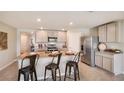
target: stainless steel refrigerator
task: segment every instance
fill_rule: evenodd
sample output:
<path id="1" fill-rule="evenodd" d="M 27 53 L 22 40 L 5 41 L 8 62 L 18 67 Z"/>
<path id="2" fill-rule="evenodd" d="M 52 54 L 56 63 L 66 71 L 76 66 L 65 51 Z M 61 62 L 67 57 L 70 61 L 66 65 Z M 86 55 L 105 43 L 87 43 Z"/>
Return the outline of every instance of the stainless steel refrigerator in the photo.
<path id="1" fill-rule="evenodd" d="M 91 66 L 95 66 L 95 50 L 97 50 L 98 41 L 98 37 L 94 36 L 89 36 L 84 38 L 83 47 L 84 51 L 83 49 L 84 55 L 84 63 L 85 63 Z"/>

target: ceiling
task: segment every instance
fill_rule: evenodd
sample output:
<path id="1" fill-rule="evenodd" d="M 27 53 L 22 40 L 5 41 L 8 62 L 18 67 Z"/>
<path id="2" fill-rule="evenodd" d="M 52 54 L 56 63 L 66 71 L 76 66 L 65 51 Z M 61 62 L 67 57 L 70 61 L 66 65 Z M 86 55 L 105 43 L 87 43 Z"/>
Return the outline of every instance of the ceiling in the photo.
<path id="1" fill-rule="evenodd" d="M 41 26 L 46 29 L 62 29 L 81 28 L 89 28 L 106 23 L 107 22 L 123 19 L 124 19 L 124 12 L 118 11 L 101 11 L 103 12 L 97 11 L 1 11 L 0 14 L 0 21 L 4 22 L 5 23 L 15 27 L 19 29 L 39 29 Z M 37 18 L 41 18 L 41 22 L 37 22 Z M 73 24 L 71 25 L 68 24 L 71 22 L 73 22 Z"/>

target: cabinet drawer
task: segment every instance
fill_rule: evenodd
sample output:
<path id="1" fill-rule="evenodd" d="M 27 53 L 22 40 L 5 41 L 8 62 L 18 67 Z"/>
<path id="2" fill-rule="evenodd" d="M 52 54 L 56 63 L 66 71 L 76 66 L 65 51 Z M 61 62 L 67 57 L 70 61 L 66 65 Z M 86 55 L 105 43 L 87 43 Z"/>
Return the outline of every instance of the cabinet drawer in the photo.
<path id="1" fill-rule="evenodd" d="M 111 58 L 103 57 L 103 68 L 107 70 L 112 72 L 112 59 Z"/>

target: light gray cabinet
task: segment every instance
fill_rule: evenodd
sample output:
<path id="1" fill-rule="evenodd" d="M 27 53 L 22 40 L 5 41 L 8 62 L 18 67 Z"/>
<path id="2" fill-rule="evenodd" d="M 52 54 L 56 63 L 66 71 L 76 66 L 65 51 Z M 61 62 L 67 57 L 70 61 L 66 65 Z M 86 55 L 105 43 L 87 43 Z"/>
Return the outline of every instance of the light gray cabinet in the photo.
<path id="1" fill-rule="evenodd" d="M 95 62 L 96 66 L 97 66 L 104 69 L 109 71 L 112 72 L 112 58 L 106 57 L 105 57 L 102 55 L 95 55 Z"/>
<path id="2" fill-rule="evenodd" d="M 47 31 L 37 31 L 35 34 L 35 38 L 37 43 L 49 42 L 48 41 Z"/>
<path id="3" fill-rule="evenodd" d="M 116 30 L 117 28 L 116 37 L 117 42 L 122 43 L 124 43 L 124 20 L 120 20 L 122 21 L 117 21 L 116 28 L 117 26 Z"/>
<path id="4" fill-rule="evenodd" d="M 102 68 L 103 67 L 102 56 L 96 55 L 95 56 L 95 63 L 97 66 Z"/>
<path id="5" fill-rule="evenodd" d="M 118 35 L 119 31 L 117 29 L 117 23 L 115 22 L 111 22 L 113 23 L 109 23 L 98 27 L 99 38 L 99 42 L 118 42 L 117 39 L 117 38 L 119 34 Z"/>
<path id="6" fill-rule="evenodd" d="M 48 37 L 57 37 L 57 42 L 64 43 L 67 41 L 67 32 L 63 31 L 38 31 L 36 32 L 35 33 L 35 39 L 36 43 L 44 43 L 48 42 Z"/>
<path id="7" fill-rule="evenodd" d="M 104 57 L 103 55 L 103 68 L 111 72 L 112 72 L 112 63 L 113 59 L 108 57 Z"/>
<path id="8" fill-rule="evenodd" d="M 108 55 L 96 53 L 95 58 L 95 62 L 96 66 L 97 66 L 111 72 L 113 72 L 112 68 L 113 62 L 113 55 L 110 55 L 106 54 Z"/>
<path id="9" fill-rule="evenodd" d="M 106 38 L 106 25 L 101 25 L 103 26 L 98 27 L 99 38 L 99 42 L 106 42 L 107 41 Z"/>
<path id="10" fill-rule="evenodd" d="M 61 31 L 59 32 L 58 33 L 58 42 L 66 42 L 67 40 L 67 32 Z"/>
<path id="11" fill-rule="evenodd" d="M 115 74 L 119 74 L 123 73 L 122 67 L 123 61 L 123 55 L 121 52 L 120 54 L 105 52 L 101 52 L 97 51 L 96 53 L 95 51 L 95 65 L 106 70 L 114 73 Z"/>
<path id="12" fill-rule="evenodd" d="M 106 33 L 107 37 L 107 42 L 116 42 L 116 23 L 111 23 L 107 24 L 107 35 Z"/>
<path id="13" fill-rule="evenodd" d="M 58 37 L 58 31 L 47 31 L 48 37 Z"/>

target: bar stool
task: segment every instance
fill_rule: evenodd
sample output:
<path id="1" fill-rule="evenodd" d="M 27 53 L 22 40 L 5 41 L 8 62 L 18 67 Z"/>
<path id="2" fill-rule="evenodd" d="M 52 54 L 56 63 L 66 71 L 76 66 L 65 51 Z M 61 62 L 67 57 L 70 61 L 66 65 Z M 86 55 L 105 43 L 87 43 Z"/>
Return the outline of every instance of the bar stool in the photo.
<path id="1" fill-rule="evenodd" d="M 45 67 L 44 80 L 45 82 L 46 78 L 46 72 L 47 70 L 51 70 L 52 76 L 52 78 L 55 82 L 56 80 L 56 72 L 58 69 L 59 73 L 59 80 L 61 80 L 61 75 L 59 66 L 62 53 L 58 53 L 60 54 L 57 54 L 58 60 L 57 58 L 57 63 L 53 63 L 55 57 L 53 57 L 52 62 Z"/>
<path id="2" fill-rule="evenodd" d="M 77 81 L 77 75 L 79 80 L 80 80 L 79 71 L 78 63 L 79 63 L 80 56 L 80 52 L 78 52 L 75 56 L 73 60 L 68 61 L 66 64 L 65 72 L 64 81 L 66 80 L 67 76 L 67 70 L 69 67 L 69 78 L 71 74 L 71 69 L 73 66 L 74 72 L 74 80 Z"/>
<path id="3" fill-rule="evenodd" d="M 31 81 L 33 81 L 33 72 L 34 74 L 36 82 L 37 80 L 37 76 L 35 66 L 36 62 L 38 62 L 39 56 L 38 54 L 33 54 L 35 55 L 29 55 L 23 58 L 21 63 L 21 67 L 18 72 L 18 82 L 20 79 L 20 75 L 23 74 L 24 76 L 24 81 L 29 81 L 29 74 L 31 78 Z M 29 63 L 31 63 L 27 66 L 23 67 L 23 62 L 27 59 L 29 59 Z"/>

